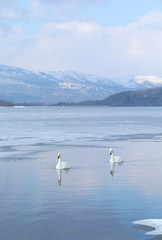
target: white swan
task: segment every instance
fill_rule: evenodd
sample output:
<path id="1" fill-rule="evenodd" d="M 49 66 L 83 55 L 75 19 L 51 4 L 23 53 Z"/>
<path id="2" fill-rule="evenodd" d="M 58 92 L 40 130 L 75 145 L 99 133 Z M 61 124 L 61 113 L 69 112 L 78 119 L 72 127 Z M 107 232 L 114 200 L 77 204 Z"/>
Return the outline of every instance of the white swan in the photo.
<path id="1" fill-rule="evenodd" d="M 143 220 L 134 221 L 133 224 L 137 224 L 147 226 L 154 228 L 156 229 L 149 232 L 146 232 L 147 235 L 162 235 L 162 219 L 145 219 Z"/>
<path id="2" fill-rule="evenodd" d="M 110 154 L 111 158 L 110 156 L 110 162 L 115 163 L 121 163 L 124 161 L 118 156 L 114 156 L 114 153 L 112 148 L 110 148 Z"/>
<path id="3" fill-rule="evenodd" d="M 62 162 L 61 159 L 60 153 L 58 153 L 58 162 L 56 166 L 57 171 L 58 170 L 65 169 L 70 169 L 70 165 L 66 162 Z"/>

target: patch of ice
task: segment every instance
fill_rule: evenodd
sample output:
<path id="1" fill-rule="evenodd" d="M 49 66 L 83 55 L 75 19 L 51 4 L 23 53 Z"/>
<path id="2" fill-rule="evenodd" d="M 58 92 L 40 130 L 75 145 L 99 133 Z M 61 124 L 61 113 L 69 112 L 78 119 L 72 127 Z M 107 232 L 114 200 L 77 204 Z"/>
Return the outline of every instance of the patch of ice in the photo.
<path id="1" fill-rule="evenodd" d="M 143 220 L 134 221 L 133 224 L 137 224 L 146 226 L 151 227 L 156 229 L 149 232 L 146 232 L 147 235 L 162 235 L 162 219 L 145 219 Z"/>

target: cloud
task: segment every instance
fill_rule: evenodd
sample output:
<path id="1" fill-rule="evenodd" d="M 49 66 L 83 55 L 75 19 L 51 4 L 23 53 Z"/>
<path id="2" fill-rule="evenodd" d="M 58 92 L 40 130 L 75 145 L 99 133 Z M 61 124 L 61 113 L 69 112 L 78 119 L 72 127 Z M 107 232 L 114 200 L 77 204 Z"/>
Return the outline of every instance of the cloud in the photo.
<path id="1" fill-rule="evenodd" d="M 76 0 L 78 1 L 72 0 L 38 0 L 41 2 L 45 4 L 49 4 L 54 6 L 59 5 L 69 4 L 73 3 L 71 4 L 84 5 L 90 5 L 99 4 L 99 5 L 107 2 L 111 0 L 87 0 L 89 1 L 83 0 Z"/>
<path id="2" fill-rule="evenodd" d="M 29 68 L 35 67 L 41 69 L 40 64 L 40 58 L 44 69 L 55 70 L 66 70 L 70 69 L 80 71 L 80 67 L 85 67 L 87 72 L 93 69 L 89 69 L 90 61 L 92 66 L 93 66 L 92 60 L 94 52 L 98 49 L 99 45 L 97 46 L 95 42 L 95 37 L 100 36 L 100 26 L 96 24 L 90 23 L 69 22 L 64 24 L 47 24 L 43 25 L 41 31 L 32 41 L 33 48 L 29 46 L 30 51 L 28 50 L 25 56 L 19 58 L 17 57 L 16 65 L 20 63 L 23 64 Z"/>
<path id="3" fill-rule="evenodd" d="M 0 19 L 15 20 L 20 19 L 22 16 L 22 12 L 19 10 L 17 10 L 9 8 L 3 8 L 0 12 Z"/>
<path id="4" fill-rule="evenodd" d="M 111 0 L 88 0 L 90 1 L 80 0 L 75 1 L 73 0 L 33 0 L 21 1 L 21 2 L 17 0 L 5 0 L 7 1 L 2 0 L 1 2 L 0 0 L 0 8 L 1 10 L 0 15 L 0 19 L 11 21 L 15 20 L 37 18 L 39 21 L 39 18 L 46 20 L 47 19 L 44 19 L 49 17 L 49 13 L 51 15 L 51 19 L 56 20 L 73 20 L 80 17 L 80 13 L 81 9 L 85 9 L 88 6 L 97 5 L 95 4 L 100 5 L 105 3 Z"/>
<path id="5" fill-rule="evenodd" d="M 11 36 L 11 38 L 18 34 L 18 32 L 19 34 L 21 30 L 18 28 L 14 27 L 10 27 L 9 25 L 2 23 L 0 23 L 0 36 L 3 40 L 3 38 L 5 39 L 7 37 Z"/>
<path id="6" fill-rule="evenodd" d="M 53 20 L 70 21 L 79 20 L 83 18 L 82 14 L 84 10 L 91 7 L 95 5 L 102 5 L 111 0 L 88 0 L 90 1 L 82 0 L 76 0 L 78 1 L 72 0 L 36 0 L 40 3 L 38 4 L 42 4 L 45 9 L 46 6 L 46 8 L 50 7 L 50 9 L 53 14 L 50 15 L 53 15 Z"/>
<path id="7" fill-rule="evenodd" d="M 153 29 L 162 30 L 162 12 L 158 11 L 154 11 L 152 12 L 151 12 L 142 17 L 137 25 L 139 27 Z"/>
<path id="8" fill-rule="evenodd" d="M 97 34 L 98 30 L 100 33 L 100 29 L 101 29 L 99 25 L 95 23 L 80 22 L 76 21 L 74 22 L 70 22 L 55 24 L 56 23 L 48 24 L 44 24 L 42 27 L 42 33 L 45 34 L 55 34 L 57 30 L 57 34 L 59 35 L 59 32 L 64 32 L 65 34 L 70 32 L 72 34 L 76 34 L 93 33 Z"/>
<path id="9" fill-rule="evenodd" d="M 3 0 L 0 4 L 1 9 L 0 14 L 0 19 L 9 21 L 18 20 L 29 20 L 33 18 L 37 18 L 39 21 L 39 18 L 43 19 L 47 13 L 47 10 L 45 6 L 38 0 L 30 0 L 26 6 L 20 6 L 16 0 L 14 1 L 7 0 L 6 3 Z"/>
<path id="10" fill-rule="evenodd" d="M 7 39 L 4 33 L 0 39 L 0 51 L 2 51 L 0 63 L 22 67 L 29 69 L 38 69 L 43 71 L 50 70 L 73 70 L 88 73 L 111 76 L 131 74 L 162 75 L 161 65 L 162 59 L 162 48 L 161 44 L 162 40 L 162 12 L 153 12 L 144 16 L 138 21 L 125 26 L 108 28 L 100 26 L 98 23 L 88 22 L 73 21 L 61 23 L 48 23 L 41 26 L 40 30 L 36 35 L 28 36 L 23 35 L 20 29 L 9 29 Z"/>
<path id="11" fill-rule="evenodd" d="M 46 8 L 39 2 L 41 1 L 35 0 L 31 0 L 30 2 L 30 6 L 28 10 L 28 16 L 31 18 L 41 18 L 45 17 L 45 16 L 47 12 Z"/>
<path id="12" fill-rule="evenodd" d="M 0 8 L 11 7 L 16 6 L 18 4 L 18 0 L 1 0 L 0 3 Z"/>
<path id="13" fill-rule="evenodd" d="M 0 19 L 4 21 L 4 20 L 7 21 L 11 21 L 20 19 L 24 16 L 25 12 L 25 9 L 21 8 L 18 3 L 20 1 L 16 0 L 5 0 L 0 1 L 0 10 L 1 8 L 0 15 Z"/>

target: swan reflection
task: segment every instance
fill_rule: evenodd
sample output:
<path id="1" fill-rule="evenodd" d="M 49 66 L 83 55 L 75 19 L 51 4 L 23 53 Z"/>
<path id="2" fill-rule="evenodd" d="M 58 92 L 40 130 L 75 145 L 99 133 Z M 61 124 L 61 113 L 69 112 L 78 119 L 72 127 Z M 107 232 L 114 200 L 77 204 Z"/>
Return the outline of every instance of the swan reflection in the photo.
<path id="1" fill-rule="evenodd" d="M 114 175 L 115 163 L 114 162 L 110 162 L 110 175 L 113 176 Z"/>
<path id="2" fill-rule="evenodd" d="M 71 170 L 67 169 L 62 170 L 64 169 L 56 169 L 56 170 L 58 177 L 58 185 L 61 185 L 62 175 L 62 174 L 66 173 L 65 174 L 69 172 Z"/>
<path id="3" fill-rule="evenodd" d="M 110 175 L 113 176 L 114 176 L 115 168 L 115 166 L 122 165 L 124 163 L 122 162 L 118 163 L 112 162 L 110 162 Z"/>

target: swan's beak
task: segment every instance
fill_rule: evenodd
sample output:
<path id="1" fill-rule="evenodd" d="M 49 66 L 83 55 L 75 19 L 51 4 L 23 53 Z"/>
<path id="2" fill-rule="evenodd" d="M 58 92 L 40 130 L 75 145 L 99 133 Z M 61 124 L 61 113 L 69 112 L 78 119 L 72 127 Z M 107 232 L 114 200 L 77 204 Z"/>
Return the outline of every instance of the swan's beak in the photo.
<path id="1" fill-rule="evenodd" d="M 110 155 L 112 155 L 112 152 L 114 151 L 110 150 Z"/>
<path id="2" fill-rule="evenodd" d="M 60 158 L 60 154 L 58 152 L 58 158 Z"/>

